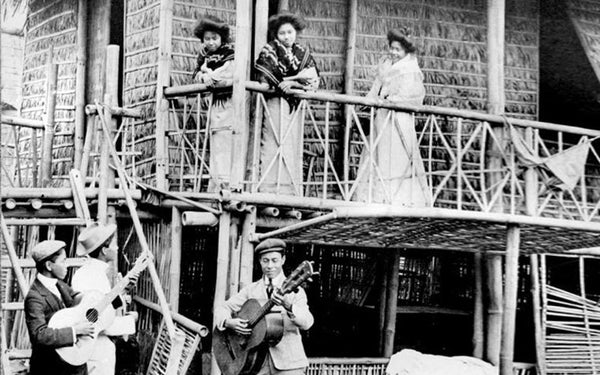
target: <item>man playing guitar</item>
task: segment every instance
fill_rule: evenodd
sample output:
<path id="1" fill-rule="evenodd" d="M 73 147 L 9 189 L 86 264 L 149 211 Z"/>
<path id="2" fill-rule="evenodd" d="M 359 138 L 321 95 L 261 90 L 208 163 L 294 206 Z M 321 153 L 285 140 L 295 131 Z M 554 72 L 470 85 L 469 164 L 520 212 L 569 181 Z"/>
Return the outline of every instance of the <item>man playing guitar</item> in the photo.
<path id="1" fill-rule="evenodd" d="M 255 254 L 258 259 L 263 275 L 261 279 L 247 286 L 215 309 L 214 316 L 216 329 L 222 331 L 226 329 L 233 331 L 241 335 L 250 335 L 251 330 L 248 326 L 248 320 L 233 317 L 249 299 L 264 300 L 271 299 L 276 305 L 270 312 L 283 315 L 283 334 L 281 340 L 276 343 L 263 343 L 261 350 L 264 354 L 264 360 L 258 371 L 249 373 L 253 375 L 272 375 L 276 374 L 293 375 L 303 375 L 308 363 L 299 330 L 307 330 L 312 326 L 314 319 L 308 307 L 306 292 L 299 286 L 297 291 L 282 295 L 280 289 L 286 277 L 282 268 L 285 262 L 285 242 L 279 239 L 267 239 L 255 247 Z"/>

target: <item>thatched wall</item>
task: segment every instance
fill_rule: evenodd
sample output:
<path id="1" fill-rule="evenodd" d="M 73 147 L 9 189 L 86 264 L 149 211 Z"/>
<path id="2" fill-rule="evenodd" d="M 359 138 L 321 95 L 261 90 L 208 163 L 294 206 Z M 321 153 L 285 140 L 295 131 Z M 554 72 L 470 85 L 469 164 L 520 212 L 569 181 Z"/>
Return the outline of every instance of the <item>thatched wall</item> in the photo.
<path id="1" fill-rule="evenodd" d="M 0 47 L 3 58 L 0 61 L 0 79 L 2 83 L 1 91 L 0 95 L 3 103 L 7 103 L 18 109 L 21 101 L 23 61 L 24 43 L 24 37 L 21 35 L 15 35 L 3 32 L 1 35 L 2 42 Z"/>
<path id="2" fill-rule="evenodd" d="M 71 168 L 73 156 L 74 107 L 75 91 L 77 15 L 77 0 L 32 0 L 29 4 L 30 8 L 25 44 L 23 70 L 23 91 L 22 116 L 26 118 L 42 120 L 45 112 L 47 84 L 47 72 L 49 49 L 53 47 L 52 62 L 58 64 L 58 75 L 55 117 L 55 134 L 53 148 L 53 161 L 52 174 L 54 178 L 53 185 L 63 185 L 69 181 L 62 179 L 68 177 L 68 172 Z M 31 146 L 29 139 L 20 144 L 22 150 L 28 152 Z M 26 181 L 25 186 L 31 185 L 31 181 Z"/>
<path id="3" fill-rule="evenodd" d="M 486 71 L 487 47 L 486 2 L 471 0 L 426 0 L 422 2 L 403 0 L 362 0 L 358 6 L 357 51 L 354 88 L 358 92 L 365 93 L 370 87 L 376 64 L 386 51 L 387 45 L 386 34 L 389 29 L 406 26 L 412 30 L 417 45 L 419 61 L 425 75 L 427 93 L 425 104 L 481 111 L 485 111 L 487 107 Z M 538 75 L 538 42 L 537 35 L 539 26 L 537 5 L 536 1 L 508 1 L 506 9 L 506 54 L 505 58 L 506 112 L 513 115 L 535 119 L 537 115 Z"/>
<path id="4" fill-rule="evenodd" d="M 159 28 L 159 16 L 160 4 L 159 0 L 128 0 L 125 4 L 125 38 L 124 43 L 123 102 L 124 106 L 141 109 L 145 120 L 138 120 L 134 122 L 136 138 L 134 147 L 140 154 L 136 163 L 137 175 L 143 176 L 147 179 L 154 179 L 155 171 L 155 155 L 156 151 L 155 142 L 155 101 L 157 86 L 157 75 Z"/>

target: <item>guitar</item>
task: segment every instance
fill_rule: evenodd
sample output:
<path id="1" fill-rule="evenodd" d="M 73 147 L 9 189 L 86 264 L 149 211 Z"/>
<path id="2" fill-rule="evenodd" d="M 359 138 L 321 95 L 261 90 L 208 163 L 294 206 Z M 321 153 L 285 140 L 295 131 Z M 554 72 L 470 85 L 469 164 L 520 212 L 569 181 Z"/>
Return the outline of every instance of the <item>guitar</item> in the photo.
<path id="1" fill-rule="evenodd" d="M 109 293 L 105 294 L 98 291 L 89 291 L 85 293 L 78 305 L 57 311 L 52 317 L 48 323 L 48 327 L 57 329 L 67 327 L 72 327 L 75 323 L 86 320 L 94 324 L 94 332 L 93 336 L 79 336 L 73 345 L 54 349 L 64 361 L 74 366 L 84 365 L 92 355 L 97 337 L 99 333 L 111 325 L 115 318 L 116 313 L 111 304 L 113 300 L 119 296 L 128 285 L 131 278 L 140 273 L 146 268 L 152 257 L 148 255 L 142 255 L 136 261 L 134 265 L 127 275 L 120 280 Z"/>
<path id="2" fill-rule="evenodd" d="M 251 335 L 241 335 L 233 331 L 227 330 L 222 331 L 215 328 L 213 332 L 213 352 L 217 363 L 223 375 L 237 375 L 257 372 L 264 360 L 264 352 L 257 347 L 264 342 L 274 345 L 280 341 L 283 335 L 283 315 L 279 312 L 270 312 L 275 303 L 271 297 L 263 306 L 255 299 L 248 299 L 235 317 L 248 320 L 248 328 L 252 329 Z M 316 275 L 310 261 L 303 261 L 286 279 L 278 293 L 284 295 L 296 290 L 306 280 L 311 281 L 311 276 Z"/>

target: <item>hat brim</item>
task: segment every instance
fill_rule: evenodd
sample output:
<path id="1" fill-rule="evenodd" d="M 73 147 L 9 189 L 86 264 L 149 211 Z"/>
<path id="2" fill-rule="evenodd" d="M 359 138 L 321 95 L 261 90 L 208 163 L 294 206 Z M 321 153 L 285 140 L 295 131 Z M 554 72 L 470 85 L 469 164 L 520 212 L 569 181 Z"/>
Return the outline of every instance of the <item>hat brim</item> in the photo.
<path id="1" fill-rule="evenodd" d="M 87 248 L 78 242 L 76 249 L 76 256 L 84 256 L 89 254 L 97 249 L 113 235 L 116 231 L 117 226 L 114 224 L 109 224 L 104 227 L 101 227 L 97 229 L 99 232 L 97 241 L 91 246 Z"/>

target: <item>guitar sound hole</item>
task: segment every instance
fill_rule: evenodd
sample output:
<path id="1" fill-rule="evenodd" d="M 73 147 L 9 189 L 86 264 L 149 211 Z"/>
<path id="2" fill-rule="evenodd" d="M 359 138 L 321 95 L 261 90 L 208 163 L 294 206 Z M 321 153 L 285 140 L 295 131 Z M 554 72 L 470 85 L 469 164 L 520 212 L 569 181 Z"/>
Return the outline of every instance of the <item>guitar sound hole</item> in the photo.
<path id="1" fill-rule="evenodd" d="M 86 311 L 86 319 L 90 322 L 94 323 L 97 322 L 98 318 L 99 315 L 97 310 L 92 308 Z"/>

